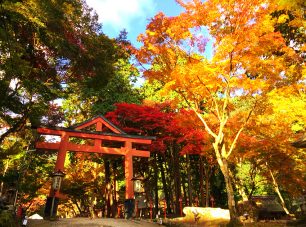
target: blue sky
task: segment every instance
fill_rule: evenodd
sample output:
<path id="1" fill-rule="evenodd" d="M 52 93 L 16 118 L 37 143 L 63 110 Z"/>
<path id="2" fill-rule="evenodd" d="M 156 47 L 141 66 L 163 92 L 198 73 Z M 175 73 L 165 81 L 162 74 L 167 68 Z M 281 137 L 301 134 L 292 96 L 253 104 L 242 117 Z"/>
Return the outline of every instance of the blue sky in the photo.
<path id="1" fill-rule="evenodd" d="M 177 15 L 181 12 L 182 8 L 173 0 L 86 0 L 87 4 L 91 7 L 97 12 L 99 16 L 99 20 L 103 26 L 103 32 L 107 35 L 112 38 L 117 37 L 121 30 L 126 29 L 128 33 L 128 37 L 131 42 L 138 48 L 140 44 L 136 40 L 138 35 L 144 32 L 147 24 L 149 23 L 149 19 L 151 18 L 159 12 L 163 11 L 166 15 L 171 16 Z"/>

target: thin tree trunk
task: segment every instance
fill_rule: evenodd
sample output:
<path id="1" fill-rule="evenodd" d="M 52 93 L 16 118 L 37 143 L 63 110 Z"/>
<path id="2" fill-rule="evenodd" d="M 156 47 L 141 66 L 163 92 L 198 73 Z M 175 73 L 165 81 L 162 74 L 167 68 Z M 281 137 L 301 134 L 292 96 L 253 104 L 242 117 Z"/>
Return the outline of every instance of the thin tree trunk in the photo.
<path id="1" fill-rule="evenodd" d="M 168 186 L 169 189 L 173 189 L 175 188 L 174 183 L 173 162 L 171 150 L 170 148 L 169 155 L 170 153 L 169 157 L 165 156 L 165 160 L 166 166 L 165 164 L 166 174 L 166 178 Z M 170 190 L 169 191 L 169 195 L 171 207 L 172 211 L 171 212 L 175 213 L 175 204 L 174 193 L 172 193 L 176 191 Z"/>
<path id="2" fill-rule="evenodd" d="M 90 198 L 90 199 L 89 203 L 90 202 L 89 206 L 90 218 L 95 218 L 96 216 L 94 210 L 94 209 L 96 198 Z"/>
<path id="3" fill-rule="evenodd" d="M 159 206 L 158 189 L 158 175 L 157 160 L 157 154 L 154 154 L 154 186 L 155 202 L 155 214 L 159 213 L 158 212 Z"/>
<path id="4" fill-rule="evenodd" d="M 292 215 L 287 208 L 284 200 L 279 189 L 278 183 L 277 182 L 272 171 L 271 172 L 271 168 L 270 170 L 267 163 L 266 164 L 268 169 L 271 176 L 275 192 L 276 192 L 280 200 L 282 206 L 287 215 Z"/>
<path id="5" fill-rule="evenodd" d="M 188 206 L 189 202 L 187 191 L 186 187 L 186 183 L 185 179 L 187 178 L 183 177 L 182 178 L 182 187 L 183 193 L 182 191 L 183 195 L 184 201 L 185 206 Z"/>
<path id="6" fill-rule="evenodd" d="M 112 216 L 113 218 L 117 216 L 117 204 L 118 206 L 117 201 L 117 160 L 113 160 L 112 164 L 113 168 L 113 186 L 112 201 L 113 205 L 112 203 Z"/>
<path id="7" fill-rule="evenodd" d="M 111 206 L 110 202 L 111 204 L 110 198 L 111 194 L 110 189 L 111 191 L 110 186 L 110 165 L 109 161 L 105 158 L 104 159 L 105 175 L 106 194 L 105 196 L 106 198 L 106 212 L 107 210 L 106 215 L 109 219 L 111 215 Z"/>
<path id="8" fill-rule="evenodd" d="M 169 148 L 173 151 L 171 152 L 173 155 L 173 168 L 174 176 L 175 194 L 175 202 L 176 214 L 179 215 L 180 213 L 180 205 L 179 198 L 181 198 L 181 181 L 180 172 L 179 155 L 175 145 L 173 143 L 172 146 Z"/>
<path id="9" fill-rule="evenodd" d="M 205 206 L 208 207 L 210 206 L 210 180 L 212 172 L 212 167 L 207 163 L 206 162 L 203 166 L 205 178 L 205 191 L 206 195 L 205 200 Z"/>
<path id="10" fill-rule="evenodd" d="M 192 206 L 192 200 L 193 202 L 192 193 L 192 185 L 191 181 L 190 166 L 190 159 L 189 154 L 186 154 L 186 167 L 187 171 L 188 187 L 188 192 L 189 204 L 187 205 Z"/>
<path id="11" fill-rule="evenodd" d="M 235 179 L 235 186 L 239 194 L 242 198 L 242 201 L 245 202 L 249 201 L 249 198 L 244 189 L 244 188 L 243 184 L 239 178 L 237 179 Z"/>
<path id="12" fill-rule="evenodd" d="M 93 194 L 92 196 L 89 196 L 89 208 L 90 216 L 91 218 L 95 218 L 96 216 L 94 209 L 94 208 L 96 201 L 96 195 Z M 97 175 L 97 164 L 95 161 L 93 164 L 94 171 L 93 172 L 93 178 L 92 180 L 93 182 L 96 181 Z"/>
<path id="13" fill-rule="evenodd" d="M 165 173 L 163 165 L 163 161 L 161 156 L 157 156 L 159 157 L 158 160 L 159 165 L 161 173 L 162 182 L 163 186 L 163 189 L 165 196 L 167 207 L 167 212 L 170 213 L 171 213 L 170 201 L 169 196 L 168 189 L 166 181 Z"/>
<path id="14" fill-rule="evenodd" d="M 175 194 L 175 210 L 176 214 L 180 214 L 180 203 L 179 198 L 183 197 L 182 196 L 181 189 L 181 182 L 180 163 L 180 159 L 178 149 L 176 145 L 174 143 L 173 145 L 173 164 L 174 176 Z"/>
<path id="15" fill-rule="evenodd" d="M 208 168 L 210 167 L 207 167 L 205 171 L 206 172 L 205 177 L 205 187 L 206 195 L 205 206 L 208 207 L 209 207 L 210 195 L 210 174 L 208 173 L 209 169 Z"/>
<path id="16" fill-rule="evenodd" d="M 204 207 L 205 203 L 205 199 L 204 184 L 204 172 L 203 157 L 201 156 L 199 156 L 199 170 L 200 174 L 199 172 L 200 188 L 200 206 Z"/>
<path id="17" fill-rule="evenodd" d="M 7 158 L 6 163 L 3 173 L 3 178 L 5 176 L 9 165 L 9 158 L 8 160 Z M 3 189 L 4 183 L 2 180 L 0 188 L 0 197 L 1 197 L 3 193 Z"/>

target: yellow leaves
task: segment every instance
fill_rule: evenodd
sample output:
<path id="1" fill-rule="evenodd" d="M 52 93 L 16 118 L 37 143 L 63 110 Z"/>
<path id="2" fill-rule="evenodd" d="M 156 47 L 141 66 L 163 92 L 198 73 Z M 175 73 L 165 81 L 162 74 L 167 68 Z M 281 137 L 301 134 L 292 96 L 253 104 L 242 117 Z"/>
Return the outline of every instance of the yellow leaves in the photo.
<path id="1" fill-rule="evenodd" d="M 264 18 L 263 22 L 259 25 L 260 27 L 260 32 L 263 33 L 269 33 L 274 32 L 274 24 L 276 20 L 277 19 L 272 19 L 272 16 L 270 15 L 265 15 Z"/>
<path id="2" fill-rule="evenodd" d="M 155 53 L 158 53 L 158 48 L 151 44 L 148 44 L 147 47 L 148 50 Z"/>
<path id="3" fill-rule="evenodd" d="M 237 41 L 236 37 L 230 36 L 229 35 L 224 37 L 223 37 L 222 41 L 221 41 L 217 44 L 216 45 L 216 56 L 215 54 L 214 58 L 217 59 L 223 60 L 225 55 L 227 59 L 228 58 L 228 54 L 234 51 L 236 51 L 237 45 Z"/>
<path id="4" fill-rule="evenodd" d="M 289 18 L 289 16 L 285 14 L 283 14 L 279 16 L 277 22 L 278 23 L 285 23 Z"/>
<path id="5" fill-rule="evenodd" d="M 304 64 L 302 71 L 302 79 L 306 80 L 306 67 Z"/>
<path id="6" fill-rule="evenodd" d="M 16 12 L 22 15 L 28 20 L 37 25 L 41 27 L 44 27 L 45 25 L 43 21 L 44 18 L 40 18 L 37 16 L 33 16 L 36 15 L 40 15 L 38 4 L 36 0 L 29 0 L 21 3 L 19 2 L 14 3 L 9 1 L 5 1 L 3 5 L 2 5 L 4 8 L 13 12 Z"/>
<path id="7" fill-rule="evenodd" d="M 146 34 L 150 36 L 153 36 L 157 33 L 149 30 L 146 30 Z"/>
<path id="8" fill-rule="evenodd" d="M 306 94 L 298 91 L 295 86 L 289 86 L 277 89 L 276 89 L 268 94 L 270 104 L 272 104 L 274 111 L 273 116 L 278 119 L 282 119 L 282 121 L 291 124 L 292 130 L 298 131 L 301 130 L 305 130 L 306 126 Z"/>
<path id="9" fill-rule="evenodd" d="M 294 20 L 290 21 L 289 25 L 295 27 L 299 28 L 300 27 L 306 28 L 304 27 L 306 27 L 306 23 L 305 20 L 301 20 L 300 18 L 295 18 L 297 19 L 292 19 Z"/>
<path id="10" fill-rule="evenodd" d="M 277 5 L 278 3 L 279 10 L 291 10 L 295 8 L 297 9 L 301 8 L 299 9 L 303 10 L 301 9 L 302 7 L 305 3 L 305 1 L 303 0 L 276 0 Z"/>
<path id="11" fill-rule="evenodd" d="M 70 3 L 64 3 L 63 6 L 65 10 L 64 9 L 66 16 L 67 14 L 67 18 L 69 14 L 69 17 L 73 16 L 74 12 L 75 14 L 75 10 L 74 6 Z"/>
<path id="12" fill-rule="evenodd" d="M 295 27 L 298 28 L 305 28 L 306 24 L 305 19 L 305 1 L 303 0 L 279 0 L 275 2 L 277 2 L 278 6 L 277 10 L 285 12 L 291 15 L 290 18 L 289 17 L 287 18 L 290 19 L 289 26 Z M 284 22 L 278 22 L 280 23 L 284 23 L 287 21 L 282 21 Z"/>
<path id="13" fill-rule="evenodd" d="M 174 80 L 170 80 L 172 81 L 167 82 L 164 87 L 165 92 L 166 91 L 170 91 L 175 90 L 175 86 L 176 82 Z"/>
<path id="14" fill-rule="evenodd" d="M 153 64 L 159 64 L 160 68 L 154 67 L 147 75 L 152 78 L 157 79 L 165 83 L 166 90 L 178 90 L 184 93 L 185 97 L 190 100 L 199 102 L 205 100 L 210 104 L 213 98 L 217 98 L 224 102 L 226 96 L 224 92 L 228 86 L 231 93 L 230 102 L 234 101 L 243 97 L 251 99 L 257 96 L 263 96 L 276 87 L 294 84 L 301 76 L 305 78 L 306 71 L 301 64 L 296 52 L 288 46 L 280 33 L 275 31 L 275 26 L 279 24 L 288 23 L 289 16 L 284 13 L 277 17 L 272 17 L 271 13 L 277 9 L 277 1 L 260 0 L 256 1 L 242 0 L 235 1 L 221 0 L 208 0 L 203 2 L 199 1 L 190 1 L 190 4 L 181 4 L 187 11 L 176 17 L 167 17 L 161 14 L 157 15 L 147 28 L 146 34 L 142 36 L 142 41 L 147 52 L 154 59 Z M 207 61 L 204 56 L 195 58 L 193 56 L 202 54 L 198 52 L 190 53 L 188 47 L 189 31 L 196 28 L 197 26 L 204 27 L 211 33 L 216 53 L 211 61 Z M 273 115 L 274 109 L 269 107 L 274 106 L 282 107 L 267 100 L 261 104 L 261 109 L 256 112 L 260 114 Z M 194 40 L 196 45 L 199 40 Z M 276 109 L 274 110 L 280 113 L 282 112 Z"/>
<path id="15" fill-rule="evenodd" d="M 267 85 L 264 80 L 258 79 L 252 79 L 248 78 L 246 74 L 244 74 L 240 76 L 239 79 L 237 77 L 233 78 L 230 82 L 231 87 L 237 89 L 241 89 L 241 93 L 244 95 L 255 95 L 260 93 L 266 90 L 267 86 Z"/>

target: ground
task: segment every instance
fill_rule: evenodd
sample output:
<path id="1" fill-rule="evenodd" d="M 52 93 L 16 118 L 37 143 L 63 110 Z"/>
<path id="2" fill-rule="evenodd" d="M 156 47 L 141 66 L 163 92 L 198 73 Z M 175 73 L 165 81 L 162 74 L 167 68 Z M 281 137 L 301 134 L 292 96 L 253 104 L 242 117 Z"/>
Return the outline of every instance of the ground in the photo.
<path id="1" fill-rule="evenodd" d="M 69 219 L 60 219 L 57 221 L 35 220 L 28 220 L 28 224 L 27 227 L 154 227 L 161 226 L 158 224 L 143 220 L 128 220 L 122 219 L 100 218 L 94 219 L 84 218 L 73 218 Z"/>
<path id="2" fill-rule="evenodd" d="M 101 218 L 97 219 L 81 218 L 73 218 L 69 219 L 61 219 L 57 221 L 35 220 L 29 220 L 27 227 L 86 227 L 156 227 L 161 225 L 151 222 L 147 220 L 129 220 L 121 219 Z M 277 220 L 279 221 L 263 221 L 255 223 L 244 223 L 243 226 L 248 227 L 283 227 L 288 226 L 301 227 L 305 227 L 306 223 L 298 221 L 294 222 Z M 169 224 L 166 226 L 179 227 L 197 227 L 204 226 L 209 227 L 205 224 L 185 223 L 181 223 L 177 225 L 174 224 L 170 225 Z M 219 225 L 216 226 L 220 227 Z M 215 226 L 208 226 L 213 227 Z"/>
<path id="3" fill-rule="evenodd" d="M 68 218 L 66 219 L 61 219 L 57 221 L 33 220 L 29 220 L 27 227 L 71 227 L 69 226 L 76 227 L 117 227 L 156 227 L 161 225 L 145 220 L 127 220 L 123 219 L 101 218 L 94 219 L 86 218 Z M 284 227 L 286 226 L 305 227 L 306 223 L 302 222 L 294 223 L 289 223 L 285 221 L 261 221 L 263 222 L 251 223 L 244 223 L 243 226 L 250 227 Z M 181 223 L 178 225 L 170 225 L 176 227 L 193 227 L 206 226 L 208 225 L 194 224 L 188 223 L 183 224 Z"/>

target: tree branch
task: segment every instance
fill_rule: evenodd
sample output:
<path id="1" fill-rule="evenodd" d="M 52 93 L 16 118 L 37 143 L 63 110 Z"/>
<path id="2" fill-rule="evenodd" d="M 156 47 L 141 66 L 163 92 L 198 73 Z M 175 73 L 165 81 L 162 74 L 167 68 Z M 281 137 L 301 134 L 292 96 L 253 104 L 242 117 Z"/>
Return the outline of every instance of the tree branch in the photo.
<path id="1" fill-rule="evenodd" d="M 12 133 L 20 131 L 26 123 L 27 118 L 26 114 L 25 116 L 22 116 L 20 120 L 19 120 L 10 128 L 0 136 L 0 143 L 2 143 L 5 138 Z"/>
<path id="2" fill-rule="evenodd" d="M 196 111 L 194 107 L 193 110 L 204 125 L 205 126 L 205 130 L 212 136 L 216 139 L 217 137 L 217 135 L 211 130 L 207 124 L 207 123 L 203 117 L 202 118 L 201 114 Z"/>
<path id="3" fill-rule="evenodd" d="M 231 154 L 235 147 L 238 139 L 241 133 L 245 127 L 245 126 L 247 123 L 250 117 L 252 112 L 253 112 L 253 109 L 251 109 L 243 125 L 239 130 L 236 135 L 234 140 L 231 145 L 229 152 L 226 154 L 226 158 L 228 158 Z"/>
<path id="4" fill-rule="evenodd" d="M 206 85 L 200 78 L 197 74 L 197 77 L 200 82 L 206 89 L 212 98 L 215 105 L 215 110 L 216 108 L 217 115 L 214 113 L 213 113 L 220 121 L 221 119 L 218 105 L 215 98 L 209 89 Z"/>

